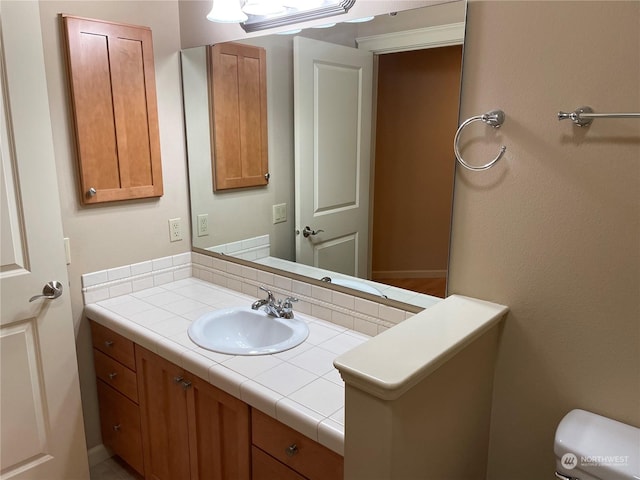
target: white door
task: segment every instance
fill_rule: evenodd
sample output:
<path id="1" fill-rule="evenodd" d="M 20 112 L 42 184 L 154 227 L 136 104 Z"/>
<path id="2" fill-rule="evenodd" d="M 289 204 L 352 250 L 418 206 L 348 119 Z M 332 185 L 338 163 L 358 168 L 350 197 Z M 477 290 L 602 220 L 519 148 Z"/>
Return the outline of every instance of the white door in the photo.
<path id="1" fill-rule="evenodd" d="M 0 331 L 0 479 L 45 479 L 50 480 L 89 479 L 73 326 L 68 287 L 45 73 L 38 1 L 0 2 L 2 86 L 0 98 L 1 198 L 1 263 L 0 276 L 1 298 Z M 30 297 L 42 293 L 44 284 L 55 279 L 61 282 L 64 292 L 58 299 L 39 299 L 29 302 Z"/>
<path id="2" fill-rule="evenodd" d="M 296 262 L 363 278 L 367 275 L 369 258 L 368 251 L 372 87 L 373 54 L 369 52 L 296 36 L 294 40 L 294 105 L 295 127 L 295 209 L 296 231 Z M 306 226 L 308 235 L 304 235 Z"/>

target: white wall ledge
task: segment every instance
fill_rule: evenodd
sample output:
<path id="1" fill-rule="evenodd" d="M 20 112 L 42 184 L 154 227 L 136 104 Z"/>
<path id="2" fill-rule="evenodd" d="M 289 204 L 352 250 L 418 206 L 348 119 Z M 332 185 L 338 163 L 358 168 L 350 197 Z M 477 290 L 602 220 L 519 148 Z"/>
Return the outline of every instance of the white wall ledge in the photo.
<path id="1" fill-rule="evenodd" d="M 355 387 L 383 400 L 395 400 L 428 376 L 476 339 L 500 321 L 508 311 L 508 307 L 472 298 L 456 295 L 452 295 L 430 308 L 421 312 L 342 355 L 333 362 L 346 384 Z"/>

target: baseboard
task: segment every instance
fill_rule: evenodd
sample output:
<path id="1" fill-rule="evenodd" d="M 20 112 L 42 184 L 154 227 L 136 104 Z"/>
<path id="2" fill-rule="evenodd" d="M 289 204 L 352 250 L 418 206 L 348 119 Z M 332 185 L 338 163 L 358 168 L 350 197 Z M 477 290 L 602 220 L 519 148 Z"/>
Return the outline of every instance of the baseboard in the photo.
<path id="1" fill-rule="evenodd" d="M 110 450 L 106 448 L 102 443 L 88 450 L 88 460 L 90 468 L 104 461 L 113 456 Z"/>
<path id="2" fill-rule="evenodd" d="M 408 270 L 404 271 L 372 271 L 372 275 L 373 279 L 396 278 L 446 278 L 447 274 L 447 270 Z"/>

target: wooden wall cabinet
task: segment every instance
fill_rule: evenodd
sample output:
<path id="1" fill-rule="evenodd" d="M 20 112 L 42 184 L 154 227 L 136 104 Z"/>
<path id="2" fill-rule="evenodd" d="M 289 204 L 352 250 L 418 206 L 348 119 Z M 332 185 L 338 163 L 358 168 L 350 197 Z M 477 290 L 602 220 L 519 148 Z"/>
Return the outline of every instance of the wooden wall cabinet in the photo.
<path id="1" fill-rule="evenodd" d="M 208 66 L 209 88 L 213 185 L 214 191 L 246 187 L 264 186 L 268 184 L 268 143 L 266 85 L 266 52 L 263 48 L 233 43 L 224 43 L 208 47 Z"/>
<path id="2" fill-rule="evenodd" d="M 135 349 L 138 378 L 146 479 L 161 480 L 190 479 L 223 480 L 250 480 L 250 421 L 248 405 L 140 346 L 136 345 Z"/>
<path id="3" fill-rule="evenodd" d="M 65 33 L 67 64 L 74 121 L 82 204 L 87 204 L 161 196 L 163 190 L 153 52 L 151 30 L 147 28 L 62 15 L 63 29 Z"/>

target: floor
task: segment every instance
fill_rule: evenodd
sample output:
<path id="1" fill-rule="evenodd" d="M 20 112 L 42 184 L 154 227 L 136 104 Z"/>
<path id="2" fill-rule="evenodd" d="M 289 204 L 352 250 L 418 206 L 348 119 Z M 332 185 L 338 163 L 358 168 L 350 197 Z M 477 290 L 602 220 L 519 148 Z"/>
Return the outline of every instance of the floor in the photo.
<path id="1" fill-rule="evenodd" d="M 374 278 L 374 281 L 421 293 L 443 298 L 445 297 L 446 285 L 446 278 Z"/>
<path id="2" fill-rule="evenodd" d="M 90 468 L 90 480 L 142 480 L 142 477 L 140 476 L 123 462 L 116 457 L 112 457 Z"/>

